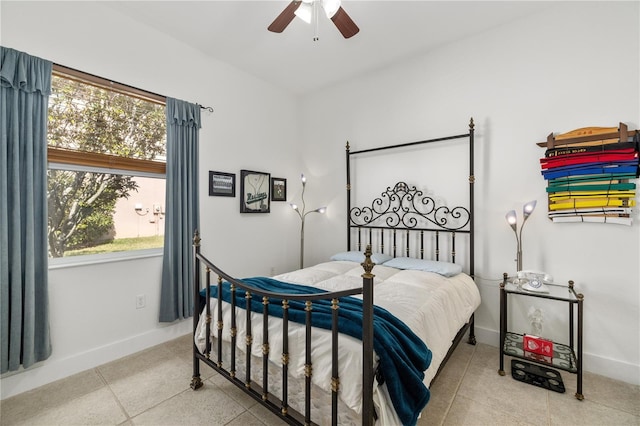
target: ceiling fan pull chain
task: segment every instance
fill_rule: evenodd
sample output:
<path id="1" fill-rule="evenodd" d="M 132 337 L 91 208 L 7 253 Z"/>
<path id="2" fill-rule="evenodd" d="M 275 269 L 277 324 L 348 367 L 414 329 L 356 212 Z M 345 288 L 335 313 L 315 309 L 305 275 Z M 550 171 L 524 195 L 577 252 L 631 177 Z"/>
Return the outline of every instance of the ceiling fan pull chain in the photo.
<path id="1" fill-rule="evenodd" d="M 314 36 L 313 41 L 317 41 L 319 40 L 318 29 L 318 21 L 319 11 L 318 9 L 319 5 L 319 1 L 315 1 L 313 4 L 314 26 Z"/>

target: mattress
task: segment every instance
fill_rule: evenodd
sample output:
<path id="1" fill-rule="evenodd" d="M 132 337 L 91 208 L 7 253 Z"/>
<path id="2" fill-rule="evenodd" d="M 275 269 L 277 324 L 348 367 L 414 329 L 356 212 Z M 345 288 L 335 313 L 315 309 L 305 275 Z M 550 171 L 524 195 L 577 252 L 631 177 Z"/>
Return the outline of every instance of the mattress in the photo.
<path id="1" fill-rule="evenodd" d="M 480 296 L 476 285 L 470 277 L 463 273 L 448 278 L 435 273 L 416 270 L 403 270 L 376 264 L 373 270 L 374 278 L 374 303 L 392 313 L 410 327 L 432 352 L 432 362 L 425 372 L 424 383 L 427 387 L 437 372 L 456 334 L 480 304 Z M 340 335 L 339 361 L 341 424 L 358 423 L 361 414 L 362 368 L 362 356 L 361 341 L 350 336 Z M 329 291 L 334 291 L 361 287 L 364 270 L 358 262 L 332 261 L 276 276 L 277 280 L 310 286 Z M 312 349 L 313 372 L 312 381 L 314 386 L 312 420 L 322 424 L 324 419 L 329 419 L 327 408 L 321 393 L 331 394 L 331 334 L 328 330 L 314 329 Z M 289 373 L 292 379 L 305 380 L 304 325 L 289 322 Z M 374 383 L 374 404 L 378 418 L 377 424 L 400 424 L 385 386 Z M 269 375 L 277 379 L 276 369 L 281 363 L 282 336 L 279 318 L 270 318 L 269 331 L 270 360 L 272 364 Z M 261 383 L 262 333 L 262 314 L 252 313 L 252 334 L 253 338 L 252 355 L 257 362 L 252 362 L 252 376 Z M 196 345 L 203 352 L 205 343 L 204 313 L 202 313 L 194 338 Z M 238 349 L 245 350 L 245 315 L 237 315 Z M 231 316 L 227 304 L 223 302 L 223 340 L 229 341 Z M 303 394 L 295 392 L 296 386 L 292 385 L 293 392 L 289 396 L 291 406 L 301 412 Z M 217 299 L 211 298 L 212 317 L 217 319 Z M 270 382 L 270 391 L 277 396 L 278 385 Z M 212 342 L 217 335 L 217 329 L 211 326 Z M 224 365 L 229 365 L 228 356 Z"/>

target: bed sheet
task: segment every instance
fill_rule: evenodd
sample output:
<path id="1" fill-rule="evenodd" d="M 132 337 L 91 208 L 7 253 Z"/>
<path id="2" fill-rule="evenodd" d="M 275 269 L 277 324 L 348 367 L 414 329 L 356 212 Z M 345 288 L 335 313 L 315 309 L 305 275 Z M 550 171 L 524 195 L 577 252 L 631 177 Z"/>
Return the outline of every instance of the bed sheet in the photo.
<path id="1" fill-rule="evenodd" d="M 435 375 L 459 329 L 465 324 L 480 303 L 480 296 L 476 285 L 468 275 L 460 274 L 449 278 L 430 272 L 398 269 L 377 265 L 373 268 L 374 280 L 374 303 L 392 313 L 410 327 L 427 345 L 432 352 L 432 363 L 425 372 L 424 382 L 427 387 Z M 361 287 L 363 270 L 359 263 L 344 261 L 331 261 L 303 269 L 279 275 L 273 278 L 286 282 L 310 286 L 330 291 Z M 358 416 L 361 410 L 361 390 L 362 370 L 361 341 L 348 336 L 340 335 L 339 368 L 341 402 Z M 313 370 L 312 380 L 315 387 L 330 393 L 331 375 L 331 335 L 329 331 L 314 329 L 312 350 Z M 296 379 L 304 379 L 304 325 L 289 322 L 289 373 Z M 374 401 L 380 424 L 394 424 L 398 421 L 385 387 L 376 385 L 374 392 Z M 275 366 L 281 363 L 282 334 L 279 319 L 272 317 L 269 326 L 270 359 Z M 253 341 L 252 356 L 262 357 L 262 314 L 252 313 L 252 329 Z M 239 349 L 245 350 L 245 315 L 237 315 L 238 336 L 237 343 Z M 205 344 L 204 312 L 195 334 L 196 345 L 202 352 Z M 223 309 L 224 339 L 228 340 L 231 317 L 229 309 Z M 217 318 L 217 299 L 211 299 L 212 318 Z M 218 332 L 212 327 L 211 332 L 214 338 Z"/>

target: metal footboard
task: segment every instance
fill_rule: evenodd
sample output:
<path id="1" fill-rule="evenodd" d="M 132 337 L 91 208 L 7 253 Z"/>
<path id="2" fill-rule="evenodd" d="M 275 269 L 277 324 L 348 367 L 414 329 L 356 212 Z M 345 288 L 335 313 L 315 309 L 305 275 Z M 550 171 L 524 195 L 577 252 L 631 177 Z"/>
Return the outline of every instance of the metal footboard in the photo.
<path id="1" fill-rule="evenodd" d="M 340 378 L 338 374 L 338 349 L 339 342 L 338 321 L 341 297 L 363 294 L 363 372 L 362 376 L 363 402 L 362 413 L 363 425 L 373 425 L 373 279 L 370 247 L 367 249 L 363 276 L 363 287 L 349 290 L 306 295 L 278 293 L 256 289 L 230 276 L 217 267 L 200 253 L 200 238 L 197 231 L 193 241 L 195 256 L 194 303 L 198 304 L 201 288 L 201 275 L 205 275 L 205 297 L 204 306 L 206 322 L 206 341 L 203 354 L 193 342 L 193 374 L 191 386 L 194 390 L 201 387 L 200 362 L 205 363 L 289 424 L 313 424 L 311 417 L 311 392 L 313 369 L 313 360 L 311 354 L 313 304 L 320 300 L 328 300 L 331 304 L 331 357 L 331 399 L 332 425 L 338 425 L 338 395 L 340 391 Z M 294 300 L 305 303 L 305 381 L 304 414 L 292 409 L 289 404 L 288 386 L 289 342 L 289 303 Z M 283 335 L 281 365 L 282 374 L 281 383 L 282 391 L 280 396 L 270 392 L 269 375 L 269 355 L 272 350 L 269 340 L 269 305 L 272 300 L 280 301 L 283 312 L 282 319 L 282 331 Z M 229 283 L 231 293 L 230 358 L 226 363 L 223 357 L 223 304 L 219 303 L 212 314 L 210 298 L 212 273 L 217 276 L 217 300 L 223 301 L 223 280 Z M 238 334 L 236 312 L 238 290 L 244 291 L 247 304 L 245 339 L 245 376 L 242 380 L 236 376 L 236 347 Z M 250 305 L 262 302 L 262 342 L 253 342 Z M 260 344 L 262 349 L 262 384 L 251 379 L 251 355 L 254 344 Z M 211 339 L 212 315 L 216 316 L 217 337 L 214 348 Z M 193 334 L 197 332 L 199 316 L 196 312 L 193 322 Z"/>

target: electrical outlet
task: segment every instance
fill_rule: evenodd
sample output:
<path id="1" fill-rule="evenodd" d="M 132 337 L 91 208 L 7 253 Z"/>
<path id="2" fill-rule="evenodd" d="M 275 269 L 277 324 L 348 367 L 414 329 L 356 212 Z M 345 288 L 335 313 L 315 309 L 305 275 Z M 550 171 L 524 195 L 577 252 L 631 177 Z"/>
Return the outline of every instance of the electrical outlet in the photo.
<path id="1" fill-rule="evenodd" d="M 146 296 L 143 294 L 136 296 L 136 309 L 140 309 L 145 307 L 146 305 Z"/>

